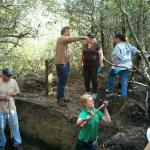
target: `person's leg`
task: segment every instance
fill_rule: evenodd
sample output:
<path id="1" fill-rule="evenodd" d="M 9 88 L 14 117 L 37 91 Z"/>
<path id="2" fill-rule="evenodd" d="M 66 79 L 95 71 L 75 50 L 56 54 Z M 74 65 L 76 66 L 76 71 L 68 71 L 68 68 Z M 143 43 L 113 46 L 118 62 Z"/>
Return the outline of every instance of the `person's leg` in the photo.
<path id="1" fill-rule="evenodd" d="M 58 82 L 57 89 L 57 99 L 59 100 L 61 97 L 64 98 L 64 87 L 62 85 L 63 76 L 62 69 L 61 65 L 57 65 L 56 67 L 57 71 Z"/>
<path id="2" fill-rule="evenodd" d="M 65 87 L 67 84 L 69 76 L 70 69 L 70 65 L 68 64 L 67 63 L 64 67 L 64 81 L 63 86 Z"/>
<path id="3" fill-rule="evenodd" d="M 87 93 L 90 93 L 90 72 L 89 68 L 83 68 L 84 81 L 85 87 Z"/>
<path id="4" fill-rule="evenodd" d="M 88 144 L 84 142 L 80 141 L 77 141 L 76 149 L 74 150 L 91 150 Z"/>
<path id="5" fill-rule="evenodd" d="M 1 111 L 0 116 L 0 148 L 1 148 L 5 147 L 6 143 L 6 137 L 4 132 L 6 125 L 7 113 L 2 113 Z"/>
<path id="6" fill-rule="evenodd" d="M 113 88 L 115 76 L 114 69 L 111 69 L 109 73 L 108 82 L 107 86 L 107 90 L 111 92 L 113 91 Z"/>
<path id="7" fill-rule="evenodd" d="M 9 118 L 9 123 L 11 131 L 12 129 L 12 134 L 14 141 L 14 142 L 13 146 L 16 147 L 20 146 L 22 142 L 22 140 L 20 134 L 19 128 L 18 117 L 17 112 L 11 112 L 11 115 L 10 113 L 8 120 Z"/>
<path id="8" fill-rule="evenodd" d="M 122 96 L 125 97 L 127 96 L 127 82 L 129 71 L 130 70 L 122 70 L 124 71 L 120 71 L 119 74 L 121 81 L 122 88 L 121 89 Z"/>
<path id="9" fill-rule="evenodd" d="M 92 145 L 92 149 L 90 150 L 97 150 L 97 143 L 95 143 Z"/>
<path id="10" fill-rule="evenodd" d="M 98 67 L 95 67 L 91 68 L 91 78 L 93 90 L 93 93 L 97 93 L 97 85 L 98 87 L 97 79 Z"/>
<path id="11" fill-rule="evenodd" d="M 93 92 L 92 95 L 93 99 L 95 100 L 97 96 L 97 85 L 98 87 L 97 79 L 98 71 L 98 67 L 94 67 L 92 68 L 91 69 L 91 79 L 93 91 L 91 92 Z"/>
<path id="12" fill-rule="evenodd" d="M 67 83 L 69 74 L 69 64 L 61 64 L 56 66 L 58 79 L 58 84 L 57 93 L 57 97 L 58 101 L 60 98 L 61 100 L 65 99 L 64 93 L 64 89 Z"/>

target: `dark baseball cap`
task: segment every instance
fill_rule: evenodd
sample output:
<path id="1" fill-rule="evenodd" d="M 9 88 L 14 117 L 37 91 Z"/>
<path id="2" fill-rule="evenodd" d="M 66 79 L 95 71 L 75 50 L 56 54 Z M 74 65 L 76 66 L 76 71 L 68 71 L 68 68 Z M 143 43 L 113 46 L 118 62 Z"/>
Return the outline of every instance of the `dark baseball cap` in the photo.
<path id="1" fill-rule="evenodd" d="M 91 38 L 95 38 L 95 34 L 91 33 L 90 32 L 87 36 Z"/>
<path id="2" fill-rule="evenodd" d="M 124 35 L 117 31 L 116 33 L 115 31 L 115 38 L 119 38 L 121 41 L 125 42 L 125 35 Z"/>
<path id="3" fill-rule="evenodd" d="M 115 34 L 115 38 L 120 38 L 121 39 L 122 38 L 122 34 L 120 32 L 116 31 Z"/>
<path id="4" fill-rule="evenodd" d="M 2 74 L 8 77 L 12 76 L 13 74 L 12 69 L 8 68 L 4 68 L 2 71 Z"/>

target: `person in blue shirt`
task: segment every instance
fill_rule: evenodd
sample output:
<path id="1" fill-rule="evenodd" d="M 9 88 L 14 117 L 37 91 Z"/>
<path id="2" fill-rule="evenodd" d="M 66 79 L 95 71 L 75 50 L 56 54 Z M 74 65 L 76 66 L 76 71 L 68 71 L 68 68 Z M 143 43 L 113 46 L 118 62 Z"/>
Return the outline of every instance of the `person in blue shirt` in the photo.
<path id="1" fill-rule="evenodd" d="M 127 95 L 127 82 L 129 71 L 132 67 L 132 56 L 136 54 L 138 52 L 137 48 L 126 42 L 125 37 L 125 36 L 119 33 L 116 33 L 115 36 L 114 41 L 116 45 L 113 51 L 112 56 L 112 61 L 114 65 L 111 68 L 109 73 L 107 89 L 106 91 L 108 92 L 112 92 L 113 91 L 113 87 L 114 81 L 116 75 L 119 75 L 121 82 L 122 87 L 121 88 L 121 93 L 122 97 L 126 97 Z"/>

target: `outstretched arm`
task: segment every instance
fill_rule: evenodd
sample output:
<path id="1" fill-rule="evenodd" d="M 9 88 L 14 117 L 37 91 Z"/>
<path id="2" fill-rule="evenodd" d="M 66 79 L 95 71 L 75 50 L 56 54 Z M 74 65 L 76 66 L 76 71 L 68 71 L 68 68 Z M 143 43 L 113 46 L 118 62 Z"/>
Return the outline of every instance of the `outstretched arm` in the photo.
<path id="1" fill-rule="evenodd" d="M 108 102 L 106 101 L 102 104 L 105 104 L 103 110 L 104 108 L 104 115 L 102 119 L 103 121 L 111 123 L 111 118 L 107 109 L 108 105 Z"/>
<path id="2" fill-rule="evenodd" d="M 65 37 L 64 35 L 62 38 L 62 42 L 69 43 L 83 40 L 87 39 L 87 37 L 85 36 L 80 36 L 76 37 L 68 36 Z"/>
<path id="3" fill-rule="evenodd" d="M 132 56 L 133 55 L 138 54 L 140 54 L 140 51 L 134 46 L 130 44 L 128 44 L 131 51 Z"/>
<path id="4" fill-rule="evenodd" d="M 111 123 L 111 118 L 107 109 L 108 108 L 104 109 L 104 115 L 102 119 L 103 121 Z"/>

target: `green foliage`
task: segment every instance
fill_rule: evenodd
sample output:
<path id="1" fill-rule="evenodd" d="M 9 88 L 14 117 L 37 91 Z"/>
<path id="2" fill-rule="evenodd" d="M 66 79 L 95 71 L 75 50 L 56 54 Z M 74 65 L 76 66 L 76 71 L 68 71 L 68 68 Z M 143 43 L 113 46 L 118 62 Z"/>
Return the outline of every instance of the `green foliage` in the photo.
<path id="1" fill-rule="evenodd" d="M 121 13 L 117 5 L 116 4 L 115 0 L 62 0 L 64 1 L 58 0 L 13 0 L 8 3 L 1 1 L 0 4 L 0 68 L 4 67 L 9 66 L 13 68 L 17 74 L 23 73 L 44 71 L 44 60 L 48 58 L 54 58 L 55 54 L 55 44 L 56 40 L 60 33 L 61 27 L 69 23 L 69 24 L 73 30 L 73 35 L 86 35 L 90 32 L 95 32 L 98 42 L 103 46 L 105 57 L 110 58 L 111 53 L 113 48 L 113 40 L 114 32 L 117 31 L 125 32 L 128 36 L 131 43 L 134 44 L 133 40 L 130 34 L 125 18 Z M 149 42 L 150 38 L 149 34 L 150 32 L 150 10 L 149 12 L 150 5 L 149 1 L 143 0 L 127 0 L 129 1 L 122 0 L 123 7 L 126 9 L 130 16 L 130 19 L 135 32 L 143 45 L 144 45 L 146 50 L 150 50 Z M 72 63 L 72 67 L 75 68 L 76 72 L 80 72 L 80 56 L 83 43 L 78 42 L 72 45 L 73 54 Z"/>

